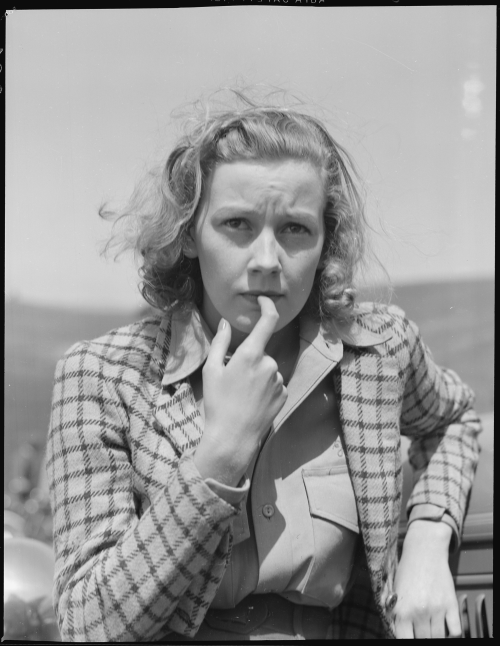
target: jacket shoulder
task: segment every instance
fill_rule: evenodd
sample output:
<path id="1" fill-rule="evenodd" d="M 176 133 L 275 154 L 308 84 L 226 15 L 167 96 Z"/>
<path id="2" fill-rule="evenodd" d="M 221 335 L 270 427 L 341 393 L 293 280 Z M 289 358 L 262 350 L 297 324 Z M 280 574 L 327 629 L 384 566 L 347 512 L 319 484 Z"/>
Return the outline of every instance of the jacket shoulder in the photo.
<path id="1" fill-rule="evenodd" d="M 420 334 L 416 325 L 406 317 L 405 312 L 398 306 L 391 304 L 384 304 L 368 302 L 361 302 L 355 309 L 353 313 L 355 322 L 361 329 L 376 335 L 382 338 L 387 352 L 391 355 L 409 355 L 420 339 Z"/>
<path id="2" fill-rule="evenodd" d="M 58 369 L 79 366 L 84 367 L 90 363 L 104 365 L 119 365 L 130 364 L 135 365 L 139 362 L 149 361 L 156 345 L 161 323 L 162 317 L 158 315 L 149 317 L 125 326 L 111 330 L 101 336 L 91 340 L 85 340 L 77 342 L 70 347 L 58 363 Z"/>
<path id="3" fill-rule="evenodd" d="M 370 302 L 361 302 L 355 306 L 353 313 L 355 322 L 363 328 L 372 332 L 382 334 L 389 330 L 393 332 L 397 332 L 408 327 L 409 322 L 404 311 L 398 306 L 391 304 L 385 304 Z"/>

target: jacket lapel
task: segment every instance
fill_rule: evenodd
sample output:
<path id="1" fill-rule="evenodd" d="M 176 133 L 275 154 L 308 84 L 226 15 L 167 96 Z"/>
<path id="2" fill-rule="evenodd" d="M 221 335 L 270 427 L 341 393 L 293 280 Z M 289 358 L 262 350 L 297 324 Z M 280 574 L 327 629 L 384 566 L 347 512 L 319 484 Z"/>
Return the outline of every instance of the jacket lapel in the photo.
<path id="1" fill-rule="evenodd" d="M 387 562 L 389 547 L 397 538 L 401 499 L 401 469 L 399 424 L 402 396 L 398 374 L 398 367 L 392 358 L 385 356 L 376 349 L 345 346 L 343 358 L 334 373 L 334 382 L 339 404 L 339 411 L 346 448 L 346 457 L 357 502 L 361 533 L 363 537 L 368 564 L 375 591 L 381 592 L 384 575 L 394 565 Z"/>
<path id="2" fill-rule="evenodd" d="M 188 381 L 185 380 L 172 386 L 163 386 L 156 403 L 155 418 L 161 429 L 169 438 L 179 455 L 197 446 L 201 438 L 203 430 L 202 425 L 202 418 L 195 401 L 192 389 Z"/>
<path id="3" fill-rule="evenodd" d="M 187 376 L 202 364 L 208 352 L 210 344 L 200 322 L 197 311 L 184 314 L 166 316 L 162 319 L 152 358 L 156 379 L 161 379 L 161 386 L 156 400 L 154 414 L 156 429 L 167 435 L 179 456 L 198 445 L 203 431 L 201 415 L 199 411 Z"/>

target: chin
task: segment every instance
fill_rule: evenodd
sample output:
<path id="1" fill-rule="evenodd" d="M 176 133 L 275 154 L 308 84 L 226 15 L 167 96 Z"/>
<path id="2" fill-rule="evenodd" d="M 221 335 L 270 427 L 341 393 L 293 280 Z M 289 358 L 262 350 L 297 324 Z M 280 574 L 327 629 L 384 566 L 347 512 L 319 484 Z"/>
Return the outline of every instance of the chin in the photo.
<path id="1" fill-rule="evenodd" d="M 232 330 L 241 332 L 246 335 L 250 334 L 254 328 L 261 316 L 260 311 L 255 313 L 255 315 L 241 314 L 232 319 L 227 318 L 231 326 Z M 292 320 L 284 319 L 280 314 L 280 317 L 273 334 L 274 334 L 284 328 Z"/>
<path id="2" fill-rule="evenodd" d="M 261 316 L 260 311 L 252 315 L 244 314 L 246 315 L 239 315 L 233 318 L 226 319 L 230 322 L 232 329 L 233 329 L 245 334 L 250 334 L 253 329 Z"/>

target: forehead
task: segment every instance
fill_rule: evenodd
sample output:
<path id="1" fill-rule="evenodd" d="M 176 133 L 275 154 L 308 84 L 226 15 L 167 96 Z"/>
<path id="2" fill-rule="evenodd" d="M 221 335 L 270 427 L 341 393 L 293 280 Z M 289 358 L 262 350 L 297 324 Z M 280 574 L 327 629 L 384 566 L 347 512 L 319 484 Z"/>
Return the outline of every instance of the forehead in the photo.
<path id="1" fill-rule="evenodd" d="M 325 197 L 325 189 L 321 171 L 310 162 L 292 159 L 286 159 L 282 161 L 240 161 L 229 163 L 218 164 L 212 172 L 204 194 L 204 204 L 216 207 L 219 203 L 229 201 L 244 202 L 254 206 L 273 203 L 289 206 L 298 203 L 306 203 L 310 206 L 319 208 L 323 205 Z"/>

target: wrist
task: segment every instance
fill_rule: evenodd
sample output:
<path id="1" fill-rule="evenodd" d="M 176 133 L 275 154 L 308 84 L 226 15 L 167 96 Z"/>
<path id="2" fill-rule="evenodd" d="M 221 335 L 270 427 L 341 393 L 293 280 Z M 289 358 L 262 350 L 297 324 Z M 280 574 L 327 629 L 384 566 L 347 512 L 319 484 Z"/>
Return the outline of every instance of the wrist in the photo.
<path id="1" fill-rule="evenodd" d="M 212 441 L 209 437 L 204 436 L 193 454 L 193 460 L 201 476 L 205 479 L 213 479 L 224 485 L 231 487 L 236 487 L 244 475 L 251 459 L 245 460 L 240 451 L 226 447 L 217 442 Z"/>
<path id="2" fill-rule="evenodd" d="M 421 549 L 427 550 L 431 549 L 436 550 L 442 549 L 448 552 L 453 532 L 449 524 L 441 521 L 436 521 L 424 519 L 417 519 L 409 524 L 404 542 L 404 547 L 417 547 Z"/>

